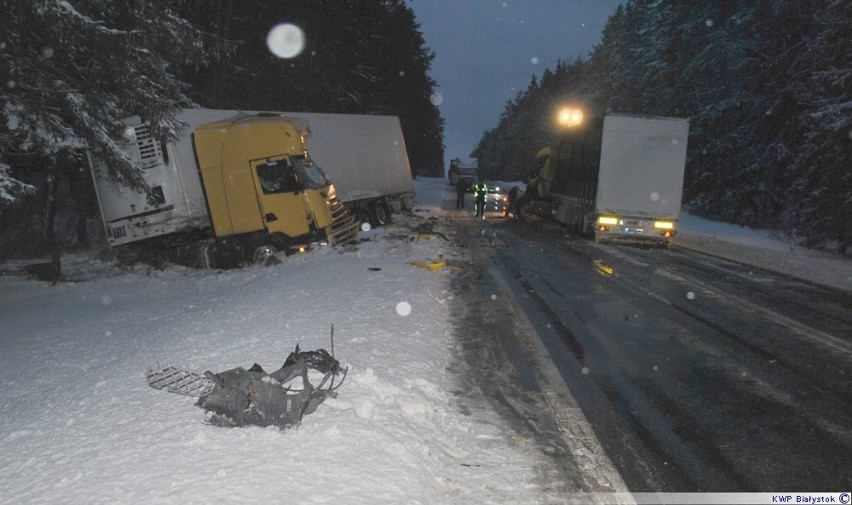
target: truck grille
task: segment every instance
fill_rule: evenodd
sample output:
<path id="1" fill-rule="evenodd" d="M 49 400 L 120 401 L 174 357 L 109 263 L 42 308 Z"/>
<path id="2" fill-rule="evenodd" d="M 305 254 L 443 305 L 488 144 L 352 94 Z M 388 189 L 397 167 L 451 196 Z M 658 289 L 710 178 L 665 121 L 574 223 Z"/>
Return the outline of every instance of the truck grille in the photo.
<path id="1" fill-rule="evenodd" d="M 335 199 L 329 202 L 333 218 L 333 222 L 327 233 L 330 245 L 335 245 L 352 244 L 357 242 L 359 233 L 359 222 L 350 210 L 339 199 Z"/>

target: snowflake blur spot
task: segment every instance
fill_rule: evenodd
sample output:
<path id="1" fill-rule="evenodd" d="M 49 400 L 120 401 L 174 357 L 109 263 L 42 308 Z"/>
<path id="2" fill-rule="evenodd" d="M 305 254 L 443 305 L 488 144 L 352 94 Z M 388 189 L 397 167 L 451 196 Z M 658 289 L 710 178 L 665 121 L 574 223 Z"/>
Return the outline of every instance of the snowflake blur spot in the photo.
<path id="1" fill-rule="evenodd" d="M 690 300 L 694 300 L 696 296 L 694 292 L 691 291 L 687 293 L 686 297 Z"/>
<path id="2" fill-rule="evenodd" d="M 105 295 L 101 297 L 101 303 L 104 305 L 110 305 L 112 302 L 112 300 L 110 296 L 109 295 Z"/>
<path id="3" fill-rule="evenodd" d="M 431 95 L 430 99 L 433 105 L 437 106 L 442 104 L 443 98 L 442 94 L 436 92 Z"/>
<path id="4" fill-rule="evenodd" d="M 365 222 L 361 224 L 361 230 L 365 232 L 369 231 L 371 228 L 371 226 L 369 222 Z"/>
<path id="5" fill-rule="evenodd" d="M 655 192 L 652 192 L 650 195 L 650 199 L 655 202 L 659 201 L 660 200 L 660 196 L 659 193 Z"/>
<path id="6" fill-rule="evenodd" d="M 707 25 L 705 26 L 712 27 L 714 25 L 714 21 L 711 19 L 707 19 L 705 23 Z"/>
<path id="7" fill-rule="evenodd" d="M 16 87 L 16 83 L 14 80 L 10 79 L 11 80 L 8 80 L 6 85 L 7 87 L 7 88 L 11 89 L 15 87 Z M 850 136 L 852 136 L 852 132 L 850 132 Z"/>
<path id="8" fill-rule="evenodd" d="M 404 317 L 410 315 L 412 310 L 411 306 L 408 302 L 402 301 L 404 302 L 399 302 L 396 306 L 396 310 L 397 314 Z"/>
<path id="9" fill-rule="evenodd" d="M 531 60 L 531 62 L 533 65 L 537 65 L 539 62 L 539 58 L 537 57 L 532 57 Z"/>
<path id="10" fill-rule="evenodd" d="M 292 58 L 300 54 L 304 47 L 304 33 L 301 28 L 293 24 L 287 23 L 282 23 L 271 29 L 267 37 L 267 45 L 270 51 L 275 55 L 281 58 Z"/>
<path id="11" fill-rule="evenodd" d="M 52 57 L 54 53 L 54 52 L 53 48 L 49 47 L 45 47 L 41 49 L 41 54 L 43 58 L 48 59 Z"/>
<path id="12" fill-rule="evenodd" d="M 492 294 L 491 297 L 492 300 L 496 300 L 497 298 L 498 297 L 494 294 Z"/>
<path id="13" fill-rule="evenodd" d="M 581 369 L 581 373 L 584 375 L 588 375 L 589 373 L 589 369 L 588 367 L 584 367 Z"/>
<path id="14" fill-rule="evenodd" d="M 399 71 L 399 75 L 400 77 L 404 77 L 405 76 L 405 72 L 403 71 Z"/>

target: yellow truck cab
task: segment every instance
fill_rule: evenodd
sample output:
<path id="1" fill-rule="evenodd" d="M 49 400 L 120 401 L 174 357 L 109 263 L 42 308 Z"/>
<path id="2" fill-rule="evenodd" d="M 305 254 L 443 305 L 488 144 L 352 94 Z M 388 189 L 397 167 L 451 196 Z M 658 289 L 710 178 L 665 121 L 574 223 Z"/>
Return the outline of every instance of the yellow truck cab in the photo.
<path id="1" fill-rule="evenodd" d="M 259 231 L 291 240 L 326 238 L 317 235 L 333 223 L 330 205 L 335 199 L 334 187 L 322 171 L 308 156 L 305 139 L 308 124 L 303 121 L 283 116 L 238 116 L 220 121 L 202 125 L 195 130 L 193 140 L 206 199 L 215 236 L 220 237 Z"/>

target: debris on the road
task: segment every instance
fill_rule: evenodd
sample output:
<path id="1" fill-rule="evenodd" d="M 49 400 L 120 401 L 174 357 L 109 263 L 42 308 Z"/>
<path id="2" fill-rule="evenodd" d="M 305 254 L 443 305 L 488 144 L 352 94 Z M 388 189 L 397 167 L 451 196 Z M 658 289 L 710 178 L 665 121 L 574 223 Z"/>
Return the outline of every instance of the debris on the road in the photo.
<path id="1" fill-rule="evenodd" d="M 422 260 L 415 260 L 410 263 L 419 268 L 434 271 L 438 270 L 447 265 L 444 261 Z"/>
<path id="2" fill-rule="evenodd" d="M 298 344 L 279 370 L 268 374 L 257 362 L 249 370 L 239 367 L 219 373 L 207 372 L 200 374 L 171 365 L 149 368 L 147 374 L 148 383 L 154 388 L 185 395 L 199 397 L 196 405 L 208 411 L 206 422 L 215 426 L 234 427 L 250 425 L 288 427 L 300 424 L 302 417 L 313 412 L 328 397 L 336 397 L 336 392 L 345 378 L 347 370 L 342 369 L 338 361 L 324 349 L 313 351 L 300 351 Z M 339 382 L 335 385 L 335 377 L 342 375 Z M 316 385 L 310 380 L 313 374 Z"/>
<path id="3" fill-rule="evenodd" d="M 603 275 L 610 276 L 614 275 L 614 269 L 606 264 L 601 260 L 596 260 L 594 263 L 597 271 Z"/>

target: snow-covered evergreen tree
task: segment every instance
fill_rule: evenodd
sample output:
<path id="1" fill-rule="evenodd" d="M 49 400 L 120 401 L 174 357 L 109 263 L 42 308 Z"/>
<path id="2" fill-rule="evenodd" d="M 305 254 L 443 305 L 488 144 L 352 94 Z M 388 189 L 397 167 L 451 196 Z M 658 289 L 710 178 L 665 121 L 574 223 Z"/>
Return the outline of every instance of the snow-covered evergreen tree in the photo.
<path id="1" fill-rule="evenodd" d="M 852 3 L 841 0 L 718 0 L 706 2 L 684 2 L 673 0 L 629 0 L 612 14 L 588 62 L 576 63 L 569 73 L 561 63 L 540 83 L 507 105 L 498 125 L 484 135 L 477 150 L 496 164 L 530 148 L 513 142 L 509 132 L 518 132 L 518 119 L 546 113 L 541 104 L 552 107 L 567 96 L 584 103 L 593 110 L 687 117 L 690 121 L 689 153 L 683 199 L 698 211 L 736 223 L 780 229 L 805 239 L 812 245 L 831 245 L 844 253 L 852 241 L 852 112 L 850 53 L 852 49 Z"/>
<path id="2" fill-rule="evenodd" d="M 233 56 L 210 68 L 187 73 L 187 79 L 195 85 L 191 96 L 200 104 L 209 108 L 398 115 L 400 119 L 413 169 L 422 175 L 443 175 L 443 122 L 434 99 L 436 84 L 429 76 L 429 69 L 434 56 L 427 48 L 412 10 L 401 0 L 293 0 L 286 2 L 247 2 L 234 9 L 230 0 L 188 4 L 186 15 L 209 30 L 236 41 L 239 47 Z M 305 41 L 303 51 L 293 58 L 280 59 L 271 54 L 266 45 L 266 35 L 275 24 L 286 21 L 303 29 Z"/>
<path id="3" fill-rule="evenodd" d="M 177 15 L 170 5 L 181 2 L 85 0 L 0 0 L 0 8 L 4 14 L 0 19 L 0 74 L 2 106 L 0 113 L 0 155 L 14 170 L 20 162 L 20 153 L 38 153 L 40 161 L 48 163 L 63 149 L 89 147 L 108 161 L 114 177 L 141 187 L 141 179 L 123 157 L 116 143 L 123 134 L 123 118 L 138 114 L 151 122 L 155 130 L 164 133 L 174 129 L 173 112 L 190 102 L 185 87 L 175 76 L 175 66 L 204 65 L 222 53 L 222 46 Z"/>

